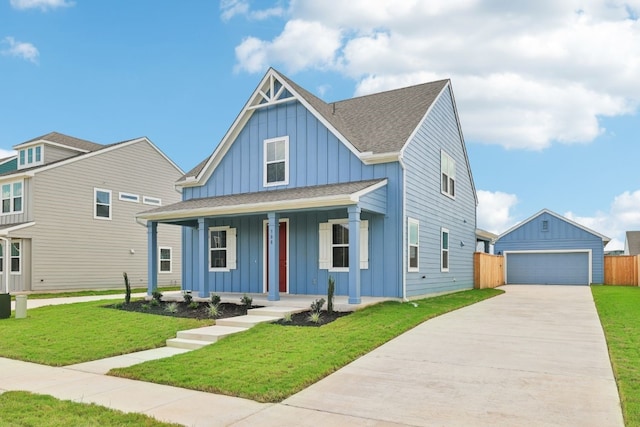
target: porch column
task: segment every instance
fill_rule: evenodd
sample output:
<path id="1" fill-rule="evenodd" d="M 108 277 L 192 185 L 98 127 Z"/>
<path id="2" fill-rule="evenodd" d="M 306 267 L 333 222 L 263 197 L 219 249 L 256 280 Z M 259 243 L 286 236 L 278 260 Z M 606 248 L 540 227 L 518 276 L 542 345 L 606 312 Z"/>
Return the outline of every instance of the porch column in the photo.
<path id="1" fill-rule="evenodd" d="M 279 291 L 279 214 L 276 212 L 270 212 L 267 214 L 268 220 L 268 246 L 269 264 L 268 269 L 269 273 L 267 278 L 269 291 L 268 296 L 268 301 L 276 301 L 280 300 Z"/>
<path id="2" fill-rule="evenodd" d="M 158 265 L 157 267 L 158 259 L 157 232 L 157 222 L 151 221 L 147 221 L 148 245 L 148 281 L 147 294 L 150 295 L 157 289 Z"/>
<path id="3" fill-rule="evenodd" d="M 198 218 L 198 238 L 197 249 L 198 271 L 196 276 L 198 281 L 199 296 L 203 298 L 208 298 L 210 294 L 209 285 L 209 240 L 208 221 L 203 217 Z"/>
<path id="4" fill-rule="evenodd" d="M 349 225 L 349 293 L 348 304 L 359 304 L 361 301 L 361 281 L 360 258 L 360 218 L 361 208 L 358 206 L 350 206 L 348 209 Z"/>

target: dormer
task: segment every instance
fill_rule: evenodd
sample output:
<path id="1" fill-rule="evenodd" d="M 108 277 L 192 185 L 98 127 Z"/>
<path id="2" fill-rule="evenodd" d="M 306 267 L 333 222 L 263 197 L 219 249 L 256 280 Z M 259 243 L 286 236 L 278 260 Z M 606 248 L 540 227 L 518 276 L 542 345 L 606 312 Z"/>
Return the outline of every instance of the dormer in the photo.
<path id="1" fill-rule="evenodd" d="M 18 150 L 18 170 L 35 166 L 41 165 L 44 163 L 43 148 L 43 144 L 38 144 L 36 145 L 27 146 Z"/>
<path id="2" fill-rule="evenodd" d="M 105 147 L 102 145 L 54 132 L 45 135 L 17 145 L 13 147 L 17 152 L 17 169 L 19 170 L 52 163 L 103 148 Z"/>

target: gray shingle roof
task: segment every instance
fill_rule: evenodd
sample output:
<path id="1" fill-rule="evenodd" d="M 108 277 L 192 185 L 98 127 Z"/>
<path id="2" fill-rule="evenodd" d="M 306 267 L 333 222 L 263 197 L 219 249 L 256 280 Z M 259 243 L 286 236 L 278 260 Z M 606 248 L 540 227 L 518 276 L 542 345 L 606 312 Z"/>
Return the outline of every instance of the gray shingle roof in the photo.
<path id="1" fill-rule="evenodd" d="M 636 255 L 640 254 L 640 231 L 626 231 L 626 242 L 629 251 L 629 255 Z"/>
<path id="2" fill-rule="evenodd" d="M 192 199 L 157 208 L 143 212 L 139 216 L 143 218 L 164 213 L 192 211 L 207 209 L 213 209 L 282 202 L 286 202 L 325 198 L 334 196 L 349 195 L 357 193 L 385 180 L 383 179 L 370 180 L 333 184 L 267 191 Z M 257 206 L 256 211 L 261 210 Z"/>
<path id="3" fill-rule="evenodd" d="M 91 152 L 105 147 L 103 145 L 84 140 L 66 135 L 56 132 L 51 132 L 47 134 L 39 137 L 34 138 L 30 140 L 17 145 L 16 146 L 25 144 L 36 141 L 43 140 L 67 146 L 68 147 L 82 150 Z"/>

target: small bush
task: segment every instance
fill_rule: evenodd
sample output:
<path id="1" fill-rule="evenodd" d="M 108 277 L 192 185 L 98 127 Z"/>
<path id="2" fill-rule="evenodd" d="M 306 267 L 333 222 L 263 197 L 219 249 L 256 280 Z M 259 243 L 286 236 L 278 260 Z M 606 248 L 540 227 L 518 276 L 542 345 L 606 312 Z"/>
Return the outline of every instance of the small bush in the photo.
<path id="1" fill-rule="evenodd" d="M 196 301 L 191 301 L 188 306 L 192 309 L 195 310 L 199 308 L 200 304 Z"/>
<path id="2" fill-rule="evenodd" d="M 150 305 L 148 304 L 141 304 L 141 309 L 147 311 L 150 309 Z"/>
<path id="3" fill-rule="evenodd" d="M 178 311 L 178 307 L 177 303 L 173 302 L 168 304 L 167 304 L 165 308 L 165 311 L 171 313 L 175 313 Z"/>
<path id="4" fill-rule="evenodd" d="M 150 306 L 155 307 L 157 307 L 161 305 L 159 301 L 160 300 L 154 299 L 153 298 L 150 302 Z"/>
<path id="5" fill-rule="evenodd" d="M 212 304 L 216 304 L 217 305 L 221 303 L 221 298 L 219 295 L 212 293 L 210 296 L 211 302 Z"/>
<path id="6" fill-rule="evenodd" d="M 214 318 L 218 317 L 221 313 L 219 303 L 217 304 L 210 302 L 208 305 L 208 309 L 207 309 L 209 316 Z"/>
<path id="7" fill-rule="evenodd" d="M 152 293 L 152 295 L 153 299 L 160 303 L 163 295 L 160 291 L 156 290 L 155 289 Z"/>
<path id="8" fill-rule="evenodd" d="M 322 298 L 320 298 L 311 303 L 311 306 L 310 306 L 312 313 L 320 313 L 321 310 L 325 302 L 326 301 Z"/>
<path id="9" fill-rule="evenodd" d="M 247 310 L 251 308 L 253 299 L 249 295 L 245 294 L 244 294 L 240 301 L 241 301 L 241 303 Z"/>
<path id="10" fill-rule="evenodd" d="M 114 307 L 117 309 L 122 309 L 125 304 L 125 303 L 120 302 L 115 304 L 114 303 Z"/>
<path id="11" fill-rule="evenodd" d="M 186 293 L 186 291 L 183 295 L 183 299 L 186 304 L 190 304 L 192 302 L 193 298 L 194 297 L 190 294 L 192 293 Z"/>
<path id="12" fill-rule="evenodd" d="M 292 321 L 292 315 L 289 311 L 289 313 L 285 313 L 282 320 L 284 324 L 285 323 L 291 323 Z"/>
<path id="13" fill-rule="evenodd" d="M 322 317 L 320 312 L 318 311 L 319 312 L 312 311 L 307 318 L 308 321 L 318 324 L 322 322 Z"/>

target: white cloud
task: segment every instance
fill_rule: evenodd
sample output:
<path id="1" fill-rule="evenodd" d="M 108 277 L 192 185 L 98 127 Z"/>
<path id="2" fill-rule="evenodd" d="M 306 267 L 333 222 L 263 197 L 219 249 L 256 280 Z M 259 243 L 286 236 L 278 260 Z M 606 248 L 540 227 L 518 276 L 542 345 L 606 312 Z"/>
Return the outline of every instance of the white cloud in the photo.
<path id="1" fill-rule="evenodd" d="M 0 149 L 0 159 L 4 159 L 8 157 L 10 157 L 16 155 L 16 152 L 13 150 Z"/>
<path id="2" fill-rule="evenodd" d="M 261 21 L 269 18 L 282 16 L 285 14 L 285 10 L 280 7 L 276 7 L 259 10 L 251 10 L 249 2 L 245 0 L 223 0 L 220 3 L 221 15 L 222 21 L 227 21 L 238 15 L 244 16 L 251 20 L 256 20 Z"/>
<path id="3" fill-rule="evenodd" d="M 70 1 L 64 0 L 10 0 L 10 3 L 13 8 L 21 10 L 38 8 L 43 11 L 50 9 L 54 9 L 62 7 L 69 7 L 74 5 L 75 3 Z"/>
<path id="4" fill-rule="evenodd" d="M 477 218 L 477 227 L 497 234 L 503 233 L 516 223 L 512 215 L 512 210 L 518 202 L 517 195 L 500 192 L 494 192 L 482 190 L 477 190 L 478 197 Z"/>
<path id="5" fill-rule="evenodd" d="M 599 120 L 603 117 L 631 114 L 640 106 L 640 33 L 640 2 L 616 0 L 573 0 L 528 2 L 463 0 L 415 1 L 396 1 L 340 0 L 292 0 L 286 15 L 290 17 L 282 32 L 271 40 L 247 38 L 236 49 L 237 69 L 264 73 L 266 65 L 282 66 L 291 72 L 307 69 L 334 70 L 357 81 L 357 95 L 440 78 L 451 78 L 467 140 L 499 145 L 514 149 L 541 150 L 556 142 L 568 144 L 589 142 L 606 131 Z M 237 0 L 228 2 L 236 5 L 247 1 Z"/>
<path id="6" fill-rule="evenodd" d="M 8 45 L 8 48 L 0 50 L 2 54 L 7 55 L 13 56 L 27 60 L 31 62 L 36 63 L 39 55 L 39 51 L 33 44 L 25 42 L 21 42 L 16 40 L 12 37 L 8 36 L 3 39 L 1 45 Z"/>

